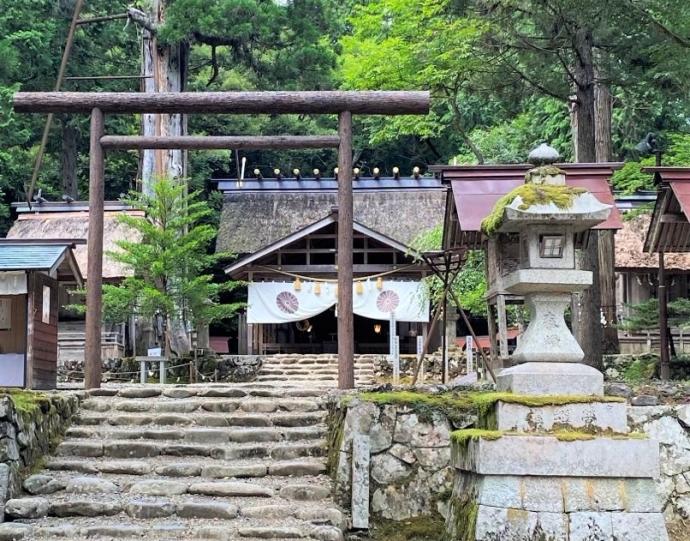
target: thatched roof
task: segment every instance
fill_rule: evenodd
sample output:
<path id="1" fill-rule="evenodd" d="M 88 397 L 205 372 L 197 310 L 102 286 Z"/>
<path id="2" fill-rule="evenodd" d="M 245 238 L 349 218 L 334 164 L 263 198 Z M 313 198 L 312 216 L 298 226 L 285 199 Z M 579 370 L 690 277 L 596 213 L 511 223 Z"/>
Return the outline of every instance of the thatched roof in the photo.
<path id="1" fill-rule="evenodd" d="M 218 251 L 240 254 L 252 253 L 287 236 L 328 215 L 336 204 L 336 193 L 331 191 L 305 191 L 301 192 L 225 192 L 217 245 Z M 354 220 L 407 246 L 420 233 L 441 224 L 445 218 L 446 190 L 441 188 L 418 190 L 403 189 L 397 190 L 354 190 Z"/>
<path id="2" fill-rule="evenodd" d="M 644 253 L 644 243 L 651 220 L 651 214 L 641 214 L 630 220 L 624 220 L 622 229 L 618 230 L 615 237 L 615 261 L 617 270 L 634 269 L 658 269 L 658 253 Z M 666 252 L 665 257 L 665 267 L 669 270 L 677 270 L 686 271 L 690 270 L 690 253 L 676 253 Z"/>
<path id="3" fill-rule="evenodd" d="M 6 238 L 15 239 L 66 239 L 75 240 L 80 239 L 87 240 L 88 234 L 88 211 L 64 212 L 39 211 L 34 213 L 22 211 L 8 233 Z M 126 226 L 118 222 L 117 216 L 123 213 L 144 215 L 138 211 L 126 210 L 128 211 L 106 211 L 104 219 L 104 252 L 117 251 L 116 242 L 120 240 L 136 241 L 139 235 Z M 129 270 L 105 255 L 103 267 L 103 279 L 119 279 L 132 274 Z M 87 270 L 88 247 L 84 244 L 76 246 L 74 251 L 76 260 L 83 277 L 88 280 Z"/>

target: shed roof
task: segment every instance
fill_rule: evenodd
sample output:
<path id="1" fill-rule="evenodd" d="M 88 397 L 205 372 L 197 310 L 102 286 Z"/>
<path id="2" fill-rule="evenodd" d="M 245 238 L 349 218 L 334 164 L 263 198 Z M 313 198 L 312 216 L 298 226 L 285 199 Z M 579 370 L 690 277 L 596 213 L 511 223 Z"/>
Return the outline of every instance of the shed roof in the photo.
<path id="1" fill-rule="evenodd" d="M 221 180 L 218 185 L 224 192 L 224 201 L 220 222 L 217 244 L 217 251 L 239 254 L 253 253 L 323 218 L 337 205 L 337 184 L 333 179 L 271 180 L 246 179 L 239 187 L 236 180 Z M 407 246 L 422 232 L 443 223 L 447 189 L 436 179 L 425 177 L 401 179 L 362 179 L 354 181 L 354 219 L 361 224 Z"/>
<path id="2" fill-rule="evenodd" d="M 478 247 L 481 241 L 481 221 L 489 215 L 499 199 L 525 182 L 525 173 L 534 166 L 527 164 L 514 164 L 510 165 L 451 166 L 432 166 L 431 170 L 435 171 L 442 181 L 450 184 L 453 196 L 449 203 L 455 207 L 449 219 L 456 231 L 449 231 L 456 244 L 472 247 Z M 604 163 L 600 164 L 555 164 L 566 172 L 566 184 L 587 189 L 600 201 L 613 207 L 609 218 L 595 229 L 618 229 L 622 226 L 619 212 L 615 205 L 614 197 L 609 182 L 610 177 L 621 164 L 615 163 Z"/>
<path id="3" fill-rule="evenodd" d="M 644 172 L 653 173 L 658 187 L 658 195 L 643 248 L 647 252 L 690 252 L 690 167 L 652 167 L 645 168 Z"/>
<path id="4" fill-rule="evenodd" d="M 28 240 L 39 239 L 79 239 L 86 242 L 88 235 L 88 222 L 89 218 L 88 203 L 84 202 L 52 203 L 42 205 L 32 205 L 31 209 L 24 203 L 14 204 L 19 216 L 7 234 L 7 238 Z M 117 251 L 117 241 L 123 240 L 134 241 L 138 240 L 138 234 L 116 219 L 123 212 L 134 215 L 143 215 L 142 212 L 129 209 L 118 202 L 106 202 L 104 217 L 104 252 Z M 103 279 L 119 279 L 129 275 L 131 271 L 111 258 L 104 254 Z M 88 280 L 87 271 L 88 248 L 85 243 L 76 246 L 74 254 L 81 273 Z"/>
<path id="5" fill-rule="evenodd" d="M 40 243 L 30 242 L 25 244 L 0 239 L 0 271 L 44 271 L 55 275 L 60 279 L 81 283 L 82 277 L 72 251 L 74 244 L 68 242 L 60 243 L 52 242 Z"/>

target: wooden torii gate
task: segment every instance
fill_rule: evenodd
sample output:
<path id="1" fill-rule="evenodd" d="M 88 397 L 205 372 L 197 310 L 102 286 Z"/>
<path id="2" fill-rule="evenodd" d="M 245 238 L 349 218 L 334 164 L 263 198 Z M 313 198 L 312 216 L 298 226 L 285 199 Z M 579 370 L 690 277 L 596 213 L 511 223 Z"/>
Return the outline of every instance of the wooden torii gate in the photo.
<path id="1" fill-rule="evenodd" d="M 83 93 L 75 92 L 17 93 L 14 97 L 14 110 L 21 113 L 55 113 L 90 114 L 89 216 L 86 314 L 85 385 L 87 389 L 101 387 L 102 272 L 103 258 L 103 220 L 105 152 L 111 149 L 261 149 L 338 148 L 338 250 L 337 263 L 338 285 L 338 341 L 339 387 L 345 389 L 354 388 L 354 332 L 352 286 L 353 272 L 353 198 L 352 183 L 353 167 L 352 118 L 353 114 L 389 115 L 428 114 L 431 96 L 425 91 L 345 92 L 335 91 L 301 92 L 282 92 L 136 93 Z M 220 137 L 208 136 L 154 137 L 132 136 L 106 136 L 104 130 L 105 114 L 338 114 L 338 136 L 246 136 Z"/>

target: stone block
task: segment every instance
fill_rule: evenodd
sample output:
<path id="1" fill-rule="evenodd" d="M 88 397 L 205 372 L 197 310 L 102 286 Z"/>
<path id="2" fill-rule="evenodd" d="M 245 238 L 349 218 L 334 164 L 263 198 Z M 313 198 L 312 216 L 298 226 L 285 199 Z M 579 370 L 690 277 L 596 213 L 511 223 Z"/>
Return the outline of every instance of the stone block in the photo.
<path id="1" fill-rule="evenodd" d="M 537 362 L 529 362 L 503 370 L 497 377 L 497 390 L 528 395 L 603 395 L 603 374 L 592 367 L 579 363 Z"/>
<path id="2" fill-rule="evenodd" d="M 521 541 L 541 539 L 547 539 L 551 541 L 568 541 L 568 522 L 567 515 L 560 513 L 532 512 L 516 509 L 497 508 L 479 505 L 477 514 L 475 541 Z"/>
<path id="3" fill-rule="evenodd" d="M 370 437 L 366 435 L 356 434 L 353 440 L 352 497 L 352 524 L 353 528 L 363 528 L 367 529 L 369 526 L 369 507 L 370 489 L 369 485 L 370 447 Z"/>
<path id="4" fill-rule="evenodd" d="M 597 402 L 534 407 L 500 401 L 497 405 L 497 429 L 504 431 L 537 432 L 545 432 L 561 428 L 610 430 L 620 433 L 628 433 L 627 416 L 627 407 L 625 403 L 617 403 Z"/>
<path id="5" fill-rule="evenodd" d="M 661 505 L 657 496 L 654 480 L 650 479 L 569 478 L 563 480 L 563 501 L 566 512 L 585 512 L 622 511 L 638 513 L 653 513 L 661 511 Z"/>
<path id="6" fill-rule="evenodd" d="M 661 513 L 611 513 L 613 536 L 616 541 L 668 541 L 668 537 L 663 516 Z"/>
<path id="7" fill-rule="evenodd" d="M 560 441 L 550 436 L 505 436 L 496 440 L 476 439 L 464 446 L 453 444 L 452 464 L 459 469 L 487 475 L 524 475 L 554 477 L 603 477 L 644 478 L 659 477 L 659 444 L 654 440 L 598 438 L 592 440 Z"/>
<path id="8" fill-rule="evenodd" d="M 371 458 L 371 476 L 374 481 L 382 485 L 399 484 L 403 482 L 411 475 L 412 471 L 409 465 L 387 453 L 382 453 Z"/>
<path id="9" fill-rule="evenodd" d="M 613 527 L 611 517 L 611 513 L 601 512 L 579 512 L 569 514 L 569 541 L 578 541 L 609 540 L 613 539 Z"/>

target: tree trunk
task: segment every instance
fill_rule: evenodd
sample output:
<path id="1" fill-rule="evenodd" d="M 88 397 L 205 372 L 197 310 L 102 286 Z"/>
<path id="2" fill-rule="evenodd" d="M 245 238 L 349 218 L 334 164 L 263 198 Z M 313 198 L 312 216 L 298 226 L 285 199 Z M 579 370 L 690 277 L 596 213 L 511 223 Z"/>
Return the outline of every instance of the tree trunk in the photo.
<path id="1" fill-rule="evenodd" d="M 77 160 L 78 158 L 77 147 L 77 141 L 78 131 L 69 123 L 70 119 L 68 115 L 61 119 L 62 150 L 61 159 L 62 181 L 62 193 L 78 200 Z"/>
<path id="2" fill-rule="evenodd" d="M 573 44 L 576 60 L 573 68 L 575 77 L 575 102 L 571 111 L 571 118 L 575 152 L 575 161 L 589 163 L 596 161 L 595 127 L 595 86 L 592 33 L 588 28 L 579 28 L 573 36 Z M 585 354 L 584 362 L 599 369 L 603 369 L 602 347 L 603 331 L 601 320 L 600 269 L 599 260 L 598 231 L 590 230 L 588 238 L 588 243 L 577 253 L 577 268 L 593 272 L 593 285 L 582 293 L 573 295 L 572 310 L 572 322 L 573 332 Z"/>
<path id="3" fill-rule="evenodd" d="M 143 28 L 143 54 L 142 65 L 143 75 L 147 77 L 142 80 L 143 91 L 148 93 L 165 92 L 181 92 L 185 90 L 187 72 L 188 46 L 183 43 L 168 45 L 159 44 L 156 29 L 164 23 L 166 8 L 170 0 L 153 0 L 148 15 L 155 31 Z M 186 175 L 187 169 L 185 162 L 186 154 L 183 150 L 143 150 L 141 157 L 141 192 L 149 196 L 153 195 L 153 186 L 156 180 L 162 178 L 181 179 Z M 142 119 L 142 131 L 144 136 L 181 136 L 187 134 L 187 121 L 181 114 L 143 114 Z M 186 330 L 184 309 L 178 306 L 177 313 L 168 318 L 168 333 L 169 349 L 180 355 L 187 355 L 192 348 Z"/>
<path id="4" fill-rule="evenodd" d="M 143 91 L 148 93 L 163 92 L 180 92 L 185 91 L 187 71 L 188 49 L 187 44 L 159 45 L 156 33 L 144 28 L 143 33 L 143 49 L 142 74 L 148 78 L 143 79 Z M 185 154 L 182 150 L 145 150 L 142 154 L 142 192 L 151 196 L 153 182 L 160 177 L 182 178 L 186 171 Z M 142 131 L 144 136 L 179 136 L 186 135 L 186 121 L 181 114 L 144 114 L 142 118 Z M 160 26 L 165 21 L 166 0 L 153 0 L 149 16 L 154 27 Z"/>
<path id="5" fill-rule="evenodd" d="M 575 112 L 577 119 L 574 132 L 576 153 L 575 162 L 596 162 L 595 142 L 594 97 L 594 80 L 593 43 L 592 35 L 589 29 L 579 28 L 574 35 L 575 61 L 574 69 L 576 92 L 576 107 Z"/>
<path id="6" fill-rule="evenodd" d="M 600 300 L 601 299 L 598 266 L 599 253 L 598 248 L 598 231 L 590 230 L 587 244 L 582 249 L 577 251 L 576 260 L 576 267 L 583 270 L 590 270 L 593 274 L 593 282 L 591 286 L 581 293 L 574 294 L 571 307 L 572 315 L 572 331 L 585 354 L 584 363 L 593 366 L 599 370 L 603 370 L 602 345 L 603 328 L 601 323 Z"/>
<path id="7" fill-rule="evenodd" d="M 614 354 L 619 353 L 620 349 L 617 324 L 615 274 L 615 231 L 599 231 L 598 237 L 599 265 L 599 276 L 601 296 L 601 304 L 603 320 L 603 354 Z M 605 75 L 599 67 L 595 66 L 595 74 L 597 79 L 595 87 L 595 146 L 597 162 L 608 162 L 613 160 L 612 147 L 612 118 L 613 98 L 609 86 L 603 82 Z M 599 56 L 597 55 L 598 63 L 601 63 Z"/>

